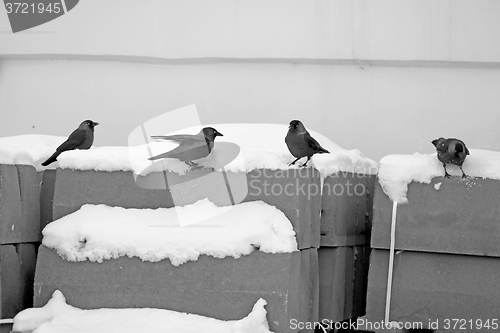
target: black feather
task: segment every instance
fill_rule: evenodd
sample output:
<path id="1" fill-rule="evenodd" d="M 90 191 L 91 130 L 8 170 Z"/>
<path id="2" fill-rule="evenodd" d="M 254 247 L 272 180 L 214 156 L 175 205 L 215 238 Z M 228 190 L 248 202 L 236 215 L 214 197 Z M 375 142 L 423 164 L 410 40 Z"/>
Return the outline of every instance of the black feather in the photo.
<path id="1" fill-rule="evenodd" d="M 88 149 L 92 146 L 94 139 L 94 127 L 98 125 L 98 123 L 91 120 L 84 120 L 79 126 L 76 130 L 71 133 L 67 140 L 63 142 L 49 158 L 40 165 L 47 166 L 52 163 L 56 161 L 58 156 L 65 151 L 79 149 Z"/>
<path id="2" fill-rule="evenodd" d="M 310 159 L 315 154 L 329 153 L 329 151 L 322 147 L 309 133 L 305 128 L 303 124 L 298 120 L 292 120 L 290 123 L 288 132 L 285 138 L 285 142 L 290 152 L 296 159 L 288 165 L 294 165 L 295 162 L 304 157 L 308 157 L 305 163 L 300 166 L 305 167 Z"/>
<path id="3" fill-rule="evenodd" d="M 179 143 L 179 146 L 172 150 L 149 158 L 149 160 L 155 160 L 163 158 L 173 158 L 184 162 L 192 166 L 197 166 L 193 161 L 203 158 L 209 155 L 213 148 L 214 142 L 216 136 L 224 136 L 212 127 L 205 127 L 197 135 L 190 135 L 186 134 L 166 136 L 152 136 L 152 138 L 173 141 Z"/>
<path id="4" fill-rule="evenodd" d="M 445 173 L 445 177 L 450 177 L 446 169 L 446 164 L 452 164 L 457 166 L 461 169 L 462 173 L 462 177 L 468 177 L 463 170 L 462 167 L 467 155 L 469 155 L 469 151 L 466 146 L 464 142 L 458 139 L 454 138 L 448 138 L 446 139 L 441 137 L 441 138 L 433 140 L 432 143 L 436 148 L 438 161 L 442 162 Z"/>

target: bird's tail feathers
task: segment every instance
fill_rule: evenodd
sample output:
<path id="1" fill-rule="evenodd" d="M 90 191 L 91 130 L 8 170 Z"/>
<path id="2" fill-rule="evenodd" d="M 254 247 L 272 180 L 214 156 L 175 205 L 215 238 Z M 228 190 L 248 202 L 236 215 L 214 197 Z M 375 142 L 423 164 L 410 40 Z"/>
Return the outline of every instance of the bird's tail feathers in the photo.
<path id="1" fill-rule="evenodd" d="M 52 155 L 51 155 L 47 160 L 40 164 L 43 166 L 47 166 L 52 163 L 56 161 L 57 161 L 57 157 L 59 156 L 61 152 L 57 151 Z"/>
<path id="2" fill-rule="evenodd" d="M 175 136 L 149 136 L 152 138 L 150 139 L 159 140 L 172 141 L 176 141 L 176 140 Z"/>
<path id="3" fill-rule="evenodd" d="M 160 158 L 158 154 L 157 156 L 154 156 L 147 159 L 150 160 L 156 160 L 161 158 L 161 156 Z"/>
<path id="4" fill-rule="evenodd" d="M 322 147 L 320 147 L 317 153 L 321 153 L 319 154 L 324 153 L 330 153 L 330 152 Z"/>
<path id="5" fill-rule="evenodd" d="M 169 153 L 170 152 L 165 152 L 167 153 L 164 153 L 148 158 L 148 160 L 156 160 L 164 158 L 169 158 L 171 157 Z"/>

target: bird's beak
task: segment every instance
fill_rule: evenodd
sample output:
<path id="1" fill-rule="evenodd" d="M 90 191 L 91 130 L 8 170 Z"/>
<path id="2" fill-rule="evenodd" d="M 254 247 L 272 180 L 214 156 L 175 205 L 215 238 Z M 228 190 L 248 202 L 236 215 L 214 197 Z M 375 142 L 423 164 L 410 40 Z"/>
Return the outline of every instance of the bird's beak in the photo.
<path id="1" fill-rule="evenodd" d="M 93 127 L 97 126 L 98 125 L 100 124 L 96 122 L 93 122 Z"/>
<path id="2" fill-rule="evenodd" d="M 215 131 L 215 136 L 223 136 L 223 134 L 217 131 L 216 133 Z"/>

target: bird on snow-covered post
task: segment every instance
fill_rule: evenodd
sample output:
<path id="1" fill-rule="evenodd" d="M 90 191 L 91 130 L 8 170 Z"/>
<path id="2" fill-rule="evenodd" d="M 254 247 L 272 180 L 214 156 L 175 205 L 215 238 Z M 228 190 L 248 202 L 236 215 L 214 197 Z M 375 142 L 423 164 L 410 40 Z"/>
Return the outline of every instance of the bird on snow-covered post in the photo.
<path id="1" fill-rule="evenodd" d="M 454 138 L 450 138 L 446 139 L 441 137 L 432 141 L 432 143 L 436 148 L 438 161 L 442 162 L 445 173 L 445 177 L 450 178 L 450 174 L 448 174 L 446 168 L 446 164 L 452 164 L 458 166 L 462 172 L 462 178 L 466 178 L 467 176 L 463 170 L 462 167 L 467 155 L 469 155 L 469 151 L 466 146 L 464 142 L 458 139 Z"/>
<path id="2" fill-rule="evenodd" d="M 305 167 L 311 158 L 314 154 L 318 154 L 329 153 L 329 151 L 322 147 L 309 133 L 305 128 L 301 121 L 297 120 L 292 120 L 289 125 L 289 129 L 287 134 L 285 138 L 285 142 L 290 152 L 296 159 L 288 165 L 290 166 L 293 165 L 300 159 L 307 156 L 307 159 L 305 163 L 300 166 Z"/>
<path id="3" fill-rule="evenodd" d="M 179 143 L 179 146 L 172 150 L 149 158 L 149 160 L 155 160 L 163 158 L 173 158 L 184 162 L 194 168 L 200 168 L 194 161 L 208 156 L 214 147 L 214 141 L 217 136 L 223 136 L 222 134 L 212 127 L 204 127 L 199 133 L 194 135 L 184 134 L 165 136 L 153 136 L 150 138 L 172 141 Z"/>
<path id="4" fill-rule="evenodd" d="M 94 139 L 94 127 L 100 124 L 91 120 L 84 120 L 79 126 L 76 130 L 71 133 L 67 140 L 60 145 L 56 150 L 56 152 L 52 155 L 45 161 L 40 165 L 47 166 L 56 161 L 58 156 L 65 151 L 79 149 L 88 149 L 92 146 Z"/>

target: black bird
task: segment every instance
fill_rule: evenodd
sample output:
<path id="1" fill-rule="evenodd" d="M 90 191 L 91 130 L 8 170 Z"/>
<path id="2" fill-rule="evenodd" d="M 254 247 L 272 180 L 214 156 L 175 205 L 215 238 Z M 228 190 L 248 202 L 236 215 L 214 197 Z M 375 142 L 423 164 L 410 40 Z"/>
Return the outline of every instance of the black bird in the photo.
<path id="1" fill-rule="evenodd" d="M 56 161 L 58 156 L 65 151 L 79 149 L 88 149 L 92 146 L 94 138 L 94 127 L 100 124 L 91 120 L 84 120 L 79 126 L 76 130 L 71 133 L 67 140 L 60 145 L 56 150 L 56 152 L 40 165 L 46 166 Z"/>
<path id="2" fill-rule="evenodd" d="M 310 159 L 315 154 L 329 153 L 329 151 L 325 149 L 313 138 L 311 136 L 305 128 L 303 124 L 298 120 L 292 120 L 290 123 L 288 132 L 285 138 L 285 142 L 290 152 L 296 159 L 288 165 L 293 165 L 300 159 L 307 156 L 307 159 L 305 163 L 300 166 L 305 167 Z"/>
<path id="3" fill-rule="evenodd" d="M 458 139 L 454 138 L 450 138 L 446 139 L 441 137 L 441 138 L 433 140 L 432 143 L 436 148 L 438 161 L 442 161 L 445 173 L 445 177 L 450 178 L 450 174 L 448 174 L 446 168 L 446 164 L 452 164 L 458 166 L 462 172 L 462 177 L 464 178 L 468 176 L 465 173 L 462 168 L 462 164 L 463 164 L 467 155 L 469 155 L 469 151 L 466 146 L 464 142 Z"/>
<path id="4" fill-rule="evenodd" d="M 193 135 L 183 134 L 167 136 L 152 136 L 153 139 L 160 139 L 178 142 L 179 146 L 172 150 L 149 158 L 149 160 L 155 160 L 163 158 L 172 158 L 180 160 L 193 167 L 198 167 L 198 165 L 192 161 L 203 158 L 209 155 L 213 148 L 215 137 L 224 135 L 211 127 L 205 127 L 197 134 Z"/>

